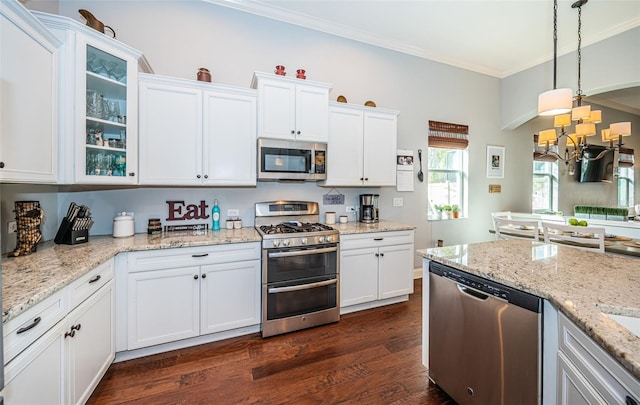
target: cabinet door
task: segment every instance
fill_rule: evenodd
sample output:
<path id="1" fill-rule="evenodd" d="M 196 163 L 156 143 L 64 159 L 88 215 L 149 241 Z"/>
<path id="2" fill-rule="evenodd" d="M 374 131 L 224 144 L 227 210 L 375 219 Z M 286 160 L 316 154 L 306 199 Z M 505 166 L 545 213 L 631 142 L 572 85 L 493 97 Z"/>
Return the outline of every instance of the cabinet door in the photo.
<path id="1" fill-rule="evenodd" d="M 4 398 L 4 403 L 13 405 L 54 404 L 62 404 L 66 402 L 63 397 L 65 345 L 64 332 L 67 324 L 62 320 L 10 362 L 5 368 L 5 389 L 0 393 Z"/>
<path id="2" fill-rule="evenodd" d="M 396 163 L 397 141 L 397 118 L 395 114 L 386 114 L 370 112 L 365 112 L 364 117 L 364 176 L 366 180 L 364 185 L 371 186 L 395 186 L 396 182 Z"/>
<path id="3" fill-rule="evenodd" d="M 115 357 L 114 302 L 113 280 L 109 282 L 101 288 L 69 314 L 67 321 L 67 330 L 74 335 L 66 338 L 69 344 L 68 393 L 69 397 L 66 403 L 73 404 L 84 404 L 98 384 Z"/>
<path id="4" fill-rule="evenodd" d="M 607 402 L 600 397 L 596 391 L 589 384 L 586 380 L 566 357 L 560 352 L 558 352 L 558 392 L 557 403 L 561 405 L 578 405 L 603 404 Z"/>
<path id="5" fill-rule="evenodd" d="M 364 249 L 345 250 L 341 251 L 340 274 L 340 299 L 342 307 L 373 301 L 378 299 L 378 265 L 377 248 L 368 248 Z"/>
<path id="6" fill-rule="evenodd" d="M 205 184 L 218 185 L 256 185 L 256 97 L 252 95 L 233 94 L 222 92 L 204 92 L 204 130 L 203 145 L 204 149 L 203 172 Z"/>
<path id="7" fill-rule="evenodd" d="M 128 279 L 128 349 L 130 350 L 196 336 L 199 334 L 199 285 L 200 281 L 199 267 L 185 267 L 181 268 L 130 273 Z"/>
<path id="8" fill-rule="evenodd" d="M 379 299 L 384 299 L 413 293 L 413 253 L 414 255 L 413 245 L 397 245 L 393 246 L 381 247 L 379 250 L 380 254 L 379 259 Z"/>
<path id="9" fill-rule="evenodd" d="M 260 80 L 258 86 L 258 136 L 271 138 L 293 140 L 295 139 L 296 112 L 296 90 L 294 84 L 282 81 L 274 80 Z"/>
<path id="10" fill-rule="evenodd" d="M 107 42 L 101 43 L 76 32 L 75 66 L 77 73 L 75 99 L 75 132 L 71 131 L 66 136 L 73 137 L 76 147 L 75 182 L 85 184 L 138 184 L 138 113 L 137 62 L 135 58 L 124 54 Z"/>
<path id="11" fill-rule="evenodd" d="M 296 133 L 296 139 L 311 142 L 320 142 L 324 143 L 328 142 L 329 124 L 329 112 L 328 89 L 300 84 L 296 85 L 295 111 L 296 121 L 295 127 Z"/>
<path id="12" fill-rule="evenodd" d="M 57 117 L 58 95 L 57 44 L 53 44 L 44 34 L 45 29 L 37 29 L 32 24 L 39 25 L 31 15 L 20 16 L 15 12 L 22 9 L 21 5 L 3 1 L 0 5 L 1 9 L 0 22 L 0 48 L 2 52 L 0 59 L 0 71 L 2 75 L 0 83 L 0 154 L 0 182 L 32 182 L 53 183 L 57 181 L 58 138 Z"/>
<path id="13" fill-rule="evenodd" d="M 201 334 L 213 333 L 247 326 L 256 325 L 261 322 L 261 306 L 260 273 L 261 269 L 260 260 L 202 266 L 201 295 Z"/>
<path id="14" fill-rule="evenodd" d="M 363 111 L 346 108 L 332 107 L 330 111 L 330 124 L 329 139 L 327 157 L 327 176 L 326 185 L 335 186 L 354 186 L 363 184 Z"/>
<path id="15" fill-rule="evenodd" d="M 202 170 L 202 91 L 177 85 L 161 84 L 146 80 L 140 82 L 139 88 L 140 106 L 140 184 L 175 185 L 198 185 L 202 184 L 204 174 Z"/>

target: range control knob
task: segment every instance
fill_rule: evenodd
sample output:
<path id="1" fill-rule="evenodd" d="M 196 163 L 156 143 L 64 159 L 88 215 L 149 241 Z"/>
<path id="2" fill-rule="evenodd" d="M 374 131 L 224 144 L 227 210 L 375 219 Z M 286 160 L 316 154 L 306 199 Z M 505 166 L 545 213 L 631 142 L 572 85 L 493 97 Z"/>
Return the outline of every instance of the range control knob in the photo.
<path id="1" fill-rule="evenodd" d="M 274 247 L 278 247 L 280 244 L 280 240 L 273 240 L 273 245 Z"/>
<path id="2" fill-rule="evenodd" d="M 333 240 L 333 236 L 329 235 L 326 237 L 326 241 L 328 242 L 332 242 Z"/>
<path id="3" fill-rule="evenodd" d="M 284 239 L 282 242 L 283 246 L 289 246 L 290 242 L 290 240 L 288 239 Z"/>
<path id="4" fill-rule="evenodd" d="M 304 237 L 301 240 L 301 244 L 303 244 L 303 245 L 308 243 L 308 238 Z"/>
<path id="5" fill-rule="evenodd" d="M 325 241 L 325 237 L 323 236 L 319 236 L 318 238 L 318 242 L 321 243 L 323 243 Z"/>

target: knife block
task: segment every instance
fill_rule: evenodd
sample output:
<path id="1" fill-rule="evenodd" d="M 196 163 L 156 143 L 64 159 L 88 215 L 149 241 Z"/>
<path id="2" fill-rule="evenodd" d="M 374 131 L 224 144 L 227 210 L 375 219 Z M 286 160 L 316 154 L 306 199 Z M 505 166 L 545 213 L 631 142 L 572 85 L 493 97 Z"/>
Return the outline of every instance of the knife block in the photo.
<path id="1" fill-rule="evenodd" d="M 88 242 L 89 238 L 89 234 L 88 229 L 72 230 L 72 225 L 70 221 L 65 217 L 64 217 L 53 241 L 57 244 L 64 244 L 73 245 Z"/>

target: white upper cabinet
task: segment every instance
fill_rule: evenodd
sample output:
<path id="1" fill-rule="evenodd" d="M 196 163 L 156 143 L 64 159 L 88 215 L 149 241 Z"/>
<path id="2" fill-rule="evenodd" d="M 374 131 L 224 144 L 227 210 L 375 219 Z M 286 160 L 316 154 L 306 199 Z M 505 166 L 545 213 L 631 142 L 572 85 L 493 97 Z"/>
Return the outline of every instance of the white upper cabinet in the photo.
<path id="1" fill-rule="evenodd" d="M 52 34 L 17 1 L 1 1 L 0 6 L 0 48 L 2 52 L 0 59 L 0 71 L 2 76 L 0 82 L 0 182 L 17 182 L 56 183 L 58 174 L 58 50 L 61 42 Z"/>
<path id="2" fill-rule="evenodd" d="M 137 90 L 138 66 L 151 70 L 138 61 L 143 57 L 140 52 L 120 42 L 67 17 L 33 12 L 62 42 L 60 64 L 60 140 L 59 158 L 60 166 L 59 183 L 96 184 L 138 184 Z"/>
<path id="3" fill-rule="evenodd" d="M 258 137 L 328 143 L 329 122 L 328 120 L 329 92 L 331 85 L 322 83 L 264 73 L 255 72 L 252 83 L 252 88 L 258 89 Z"/>
<path id="4" fill-rule="evenodd" d="M 256 91 L 188 80 L 141 74 L 139 82 L 140 116 L 140 184 L 161 185 L 230 185 L 239 186 L 256 184 Z"/>
<path id="5" fill-rule="evenodd" d="M 328 186 L 394 186 L 396 182 L 397 119 L 398 112 L 394 111 L 339 103 L 330 103 L 329 138 L 327 157 L 327 179 L 322 184 Z"/>

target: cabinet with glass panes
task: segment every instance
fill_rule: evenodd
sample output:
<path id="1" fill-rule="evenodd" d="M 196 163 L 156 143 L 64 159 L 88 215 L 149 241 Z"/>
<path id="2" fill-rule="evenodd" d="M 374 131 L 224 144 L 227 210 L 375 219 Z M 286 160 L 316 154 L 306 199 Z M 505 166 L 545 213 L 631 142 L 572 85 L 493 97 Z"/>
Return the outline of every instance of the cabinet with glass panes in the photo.
<path id="1" fill-rule="evenodd" d="M 41 13 L 33 13 L 63 41 L 60 69 L 61 92 L 60 97 L 61 110 L 60 121 L 60 183 L 75 184 L 134 184 L 138 183 L 137 156 L 137 76 L 139 68 L 147 72 L 151 71 L 141 53 L 117 40 L 66 17 Z"/>

